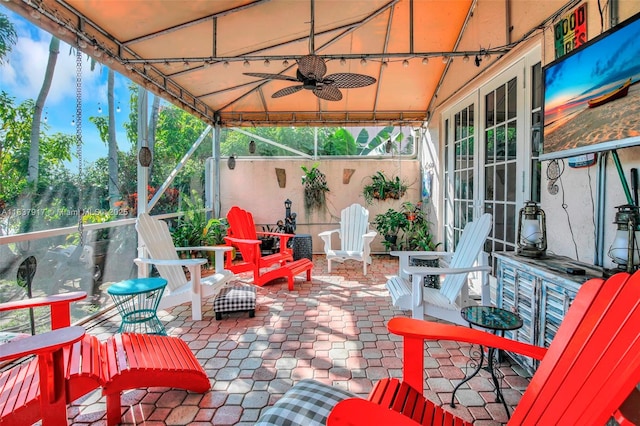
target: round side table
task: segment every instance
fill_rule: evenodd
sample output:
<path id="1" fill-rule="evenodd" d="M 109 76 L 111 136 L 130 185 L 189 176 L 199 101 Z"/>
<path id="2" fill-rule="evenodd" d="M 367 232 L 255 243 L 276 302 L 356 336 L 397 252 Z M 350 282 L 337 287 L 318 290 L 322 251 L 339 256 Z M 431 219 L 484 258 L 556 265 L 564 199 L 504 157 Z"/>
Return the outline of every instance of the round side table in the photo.
<path id="1" fill-rule="evenodd" d="M 490 330 L 497 334 L 504 335 L 504 331 L 509 330 L 515 330 L 523 327 L 523 321 L 516 313 L 503 309 L 492 306 L 468 306 L 461 309 L 461 317 L 468 322 L 471 328 L 473 325 Z M 510 415 L 509 410 L 501 391 L 497 374 L 497 367 L 494 361 L 496 355 L 495 348 L 489 347 L 487 350 L 487 365 L 485 369 L 489 371 L 496 393 L 496 402 L 501 402 L 505 408 L 508 418 Z M 473 373 L 461 381 L 455 388 L 452 395 L 450 406 L 455 407 L 454 399 L 457 391 L 460 386 L 476 376 L 483 367 L 485 356 L 483 347 L 481 345 L 480 350 L 480 358 Z"/>
<path id="2" fill-rule="evenodd" d="M 134 333 L 155 334 L 166 335 L 166 331 L 163 325 L 157 317 L 157 309 L 165 287 L 167 284 L 167 280 L 163 278 L 135 278 L 112 284 L 107 291 L 112 298 L 122 318 L 122 322 L 119 331 L 120 333 L 129 332 Z"/>

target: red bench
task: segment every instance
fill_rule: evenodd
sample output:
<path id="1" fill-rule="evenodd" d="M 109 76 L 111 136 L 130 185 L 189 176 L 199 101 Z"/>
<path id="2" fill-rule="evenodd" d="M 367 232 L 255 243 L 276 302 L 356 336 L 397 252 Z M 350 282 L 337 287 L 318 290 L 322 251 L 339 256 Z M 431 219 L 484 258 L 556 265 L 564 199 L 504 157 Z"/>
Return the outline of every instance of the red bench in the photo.
<path id="1" fill-rule="evenodd" d="M 311 281 L 311 271 L 313 267 L 312 261 L 306 258 L 291 262 L 284 265 L 284 269 L 287 271 L 288 287 L 289 290 L 293 290 L 294 284 L 294 277 L 302 272 L 306 271 L 306 281 Z"/>

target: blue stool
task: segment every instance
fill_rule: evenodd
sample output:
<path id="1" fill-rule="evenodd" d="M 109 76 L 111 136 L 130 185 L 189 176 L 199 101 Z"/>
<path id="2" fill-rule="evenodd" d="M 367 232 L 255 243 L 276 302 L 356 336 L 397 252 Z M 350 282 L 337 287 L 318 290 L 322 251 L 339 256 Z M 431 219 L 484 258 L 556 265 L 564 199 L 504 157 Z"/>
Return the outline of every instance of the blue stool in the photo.
<path id="1" fill-rule="evenodd" d="M 112 298 L 122 318 L 122 322 L 118 332 L 122 333 L 125 332 L 166 335 L 166 331 L 163 325 L 157 317 L 157 309 L 165 287 L 167 284 L 167 280 L 162 278 L 136 278 L 119 282 L 110 286 L 107 291 Z"/>

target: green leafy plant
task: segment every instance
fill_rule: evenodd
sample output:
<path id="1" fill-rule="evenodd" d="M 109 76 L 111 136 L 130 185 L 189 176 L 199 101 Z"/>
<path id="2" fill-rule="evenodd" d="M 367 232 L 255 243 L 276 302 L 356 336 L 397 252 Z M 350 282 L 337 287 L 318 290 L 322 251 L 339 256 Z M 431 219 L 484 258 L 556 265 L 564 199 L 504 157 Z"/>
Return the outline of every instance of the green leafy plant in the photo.
<path id="1" fill-rule="evenodd" d="M 371 177 L 371 183 L 364 186 L 363 189 L 363 195 L 367 204 L 372 204 L 374 199 L 383 200 L 391 198 L 394 199 L 400 199 L 405 193 L 408 187 L 398 176 L 392 177 L 387 177 L 382 171 L 378 171 L 373 175 Z"/>
<path id="2" fill-rule="evenodd" d="M 326 179 L 326 177 L 318 168 L 318 163 L 315 163 L 310 169 L 305 166 L 300 166 L 304 173 L 302 177 L 302 183 L 304 186 L 304 201 L 306 210 L 311 210 L 315 208 L 320 208 L 324 207 L 326 200 L 325 195 L 329 190 Z"/>
<path id="3" fill-rule="evenodd" d="M 396 246 L 399 231 L 407 227 L 409 223 L 406 215 L 402 212 L 393 209 L 389 209 L 384 213 L 382 213 L 375 216 L 373 225 L 376 229 L 384 238 L 382 242 L 386 250 L 390 250 Z"/>
<path id="4" fill-rule="evenodd" d="M 379 214 L 375 216 L 373 224 L 377 231 L 384 237 L 383 244 L 387 250 L 394 249 L 406 251 L 435 251 L 440 244 L 435 241 L 431 232 L 431 224 L 422 208 L 421 203 L 404 202 L 400 210 L 389 209 L 384 213 Z"/>
<path id="5" fill-rule="evenodd" d="M 184 204 L 185 210 L 183 215 L 179 217 L 171 232 L 174 243 L 177 247 L 186 247 L 209 246 L 224 244 L 224 237 L 227 233 L 228 225 L 225 218 L 213 218 L 207 219 L 206 214 L 202 200 L 194 190 L 190 198 L 184 200 Z"/>

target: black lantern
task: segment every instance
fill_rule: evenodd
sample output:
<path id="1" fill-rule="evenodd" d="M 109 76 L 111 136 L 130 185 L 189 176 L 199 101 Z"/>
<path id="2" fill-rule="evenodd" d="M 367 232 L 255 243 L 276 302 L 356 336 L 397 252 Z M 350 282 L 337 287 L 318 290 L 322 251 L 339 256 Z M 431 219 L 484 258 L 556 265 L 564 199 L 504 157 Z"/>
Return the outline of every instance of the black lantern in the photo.
<path id="1" fill-rule="evenodd" d="M 546 253 L 547 244 L 545 212 L 534 202 L 528 200 L 519 213 L 517 240 L 518 247 L 517 252 L 519 255 L 536 258 L 544 257 Z"/>
<path id="2" fill-rule="evenodd" d="M 622 205 L 616 207 L 618 211 L 615 216 L 615 222 L 617 225 L 617 231 L 613 242 L 609 250 L 608 255 L 621 271 L 632 273 L 637 269 L 640 264 L 640 250 L 637 248 L 640 228 L 640 212 L 639 207 L 631 205 Z"/>
<path id="3" fill-rule="evenodd" d="M 236 159 L 235 154 L 232 154 L 228 159 L 227 165 L 228 163 L 228 168 L 231 170 L 235 169 L 236 163 Z"/>
<path id="4" fill-rule="evenodd" d="M 140 148 L 138 157 L 140 165 L 144 167 L 149 167 L 151 163 L 152 159 L 152 155 L 151 150 L 146 146 L 144 146 Z"/>

